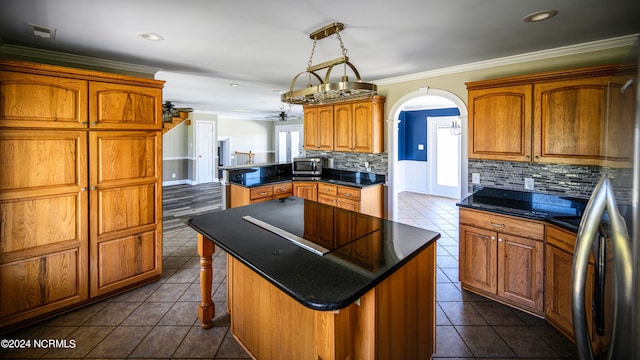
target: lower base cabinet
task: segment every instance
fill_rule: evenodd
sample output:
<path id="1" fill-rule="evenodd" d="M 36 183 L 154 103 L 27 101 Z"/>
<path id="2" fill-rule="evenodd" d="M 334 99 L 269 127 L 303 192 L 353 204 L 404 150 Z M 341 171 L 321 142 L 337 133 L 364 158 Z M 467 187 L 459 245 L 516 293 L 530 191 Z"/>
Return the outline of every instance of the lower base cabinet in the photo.
<path id="1" fill-rule="evenodd" d="M 460 208 L 459 274 L 463 288 L 514 306 L 539 316 L 544 316 L 544 227 L 543 223 L 524 221 L 511 217 Z M 527 234 L 530 238 L 519 236 L 513 234 Z"/>
<path id="2" fill-rule="evenodd" d="M 546 236 L 546 249 L 545 258 L 546 262 L 545 275 L 545 319 L 553 326 L 569 338 L 574 339 L 572 312 L 572 297 L 571 292 L 572 278 L 573 249 L 576 239 L 576 234 L 548 224 Z M 592 294 L 594 287 L 593 281 L 595 273 L 592 256 L 587 271 L 587 283 L 585 289 L 585 294 Z M 593 300 L 591 296 L 585 296 L 585 309 L 591 309 Z M 591 311 L 587 311 L 587 324 L 591 324 L 592 315 Z"/>

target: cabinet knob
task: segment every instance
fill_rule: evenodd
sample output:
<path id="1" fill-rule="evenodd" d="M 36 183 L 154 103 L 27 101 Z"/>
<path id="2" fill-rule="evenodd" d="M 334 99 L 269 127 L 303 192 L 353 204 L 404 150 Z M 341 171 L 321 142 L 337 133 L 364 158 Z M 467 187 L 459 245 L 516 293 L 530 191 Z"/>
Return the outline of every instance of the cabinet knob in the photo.
<path id="1" fill-rule="evenodd" d="M 86 121 L 82 121 L 81 124 L 83 125 L 87 125 L 87 122 Z"/>
<path id="2" fill-rule="evenodd" d="M 97 187 L 96 186 L 92 186 L 91 189 L 92 190 L 97 190 Z"/>
<path id="3" fill-rule="evenodd" d="M 495 236 L 491 236 L 491 240 L 495 240 L 496 239 Z"/>
<path id="4" fill-rule="evenodd" d="M 525 155 L 525 159 L 528 159 L 526 160 L 530 159 L 530 155 Z"/>
<path id="5" fill-rule="evenodd" d="M 96 126 L 97 124 L 97 122 L 91 122 L 92 127 L 93 126 Z"/>
<path id="6" fill-rule="evenodd" d="M 501 238 L 499 238 L 498 241 L 501 242 L 504 240 Z"/>
<path id="7" fill-rule="evenodd" d="M 540 158 L 537 154 L 535 157 L 536 160 Z"/>
<path id="8" fill-rule="evenodd" d="M 86 191 L 88 189 L 85 187 L 83 187 L 79 190 L 82 192 Z"/>

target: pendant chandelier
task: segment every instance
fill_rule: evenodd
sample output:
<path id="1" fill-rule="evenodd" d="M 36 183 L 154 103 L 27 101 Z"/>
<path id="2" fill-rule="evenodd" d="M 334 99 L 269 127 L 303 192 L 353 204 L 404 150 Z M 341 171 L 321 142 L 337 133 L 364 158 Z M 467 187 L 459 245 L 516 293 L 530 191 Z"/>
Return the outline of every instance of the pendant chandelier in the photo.
<path id="1" fill-rule="evenodd" d="M 377 94 L 377 87 L 375 84 L 363 82 L 355 66 L 348 61 L 347 52 L 339 32 L 344 29 L 343 23 L 332 23 L 311 33 L 310 37 L 313 41 L 313 46 L 306 71 L 297 74 L 292 80 L 289 91 L 281 95 L 281 101 L 284 103 L 301 105 L 322 104 L 340 101 L 369 97 L 373 96 Z M 342 56 L 313 66 L 313 58 L 317 41 L 334 34 L 335 34 L 340 44 L 342 52 Z M 330 82 L 330 76 L 333 68 L 337 65 L 342 65 L 343 69 L 343 74 L 339 81 Z M 294 91 L 295 83 L 302 74 L 306 74 L 308 79 L 306 87 Z M 351 69 L 357 81 L 349 81 L 347 74 L 347 67 Z M 317 72 L 326 69 L 326 72 L 322 78 Z M 317 83 L 315 86 L 312 81 Z"/>

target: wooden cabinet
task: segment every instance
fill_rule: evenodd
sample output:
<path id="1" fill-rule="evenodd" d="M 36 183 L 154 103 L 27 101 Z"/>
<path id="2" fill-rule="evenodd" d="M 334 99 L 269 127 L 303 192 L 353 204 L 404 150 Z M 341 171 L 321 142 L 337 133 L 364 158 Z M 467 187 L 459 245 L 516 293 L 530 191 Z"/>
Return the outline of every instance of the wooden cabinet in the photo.
<path id="1" fill-rule="evenodd" d="M 581 165 L 601 165 L 603 160 L 606 122 L 606 105 L 607 83 L 617 66 L 600 66 L 588 68 L 560 71 L 467 83 L 469 110 L 469 158 L 513 161 L 555 163 Z"/>
<path id="2" fill-rule="evenodd" d="M 578 165 L 601 165 L 605 155 L 606 125 L 606 101 L 608 77 L 594 77 L 583 79 L 554 81 L 534 84 L 534 125 L 533 160 L 537 162 L 577 164 Z"/>
<path id="3" fill-rule="evenodd" d="M 334 136 L 333 127 L 334 123 L 333 118 L 333 106 L 313 106 L 313 107 L 304 107 L 304 133 L 303 148 L 306 150 L 334 150 Z"/>
<path id="4" fill-rule="evenodd" d="M 161 202 L 156 200 L 162 198 L 161 169 L 161 131 L 90 131 L 90 161 L 93 165 L 90 170 L 90 202 L 91 296 L 98 296 L 161 274 L 162 251 Z"/>
<path id="5" fill-rule="evenodd" d="M 375 96 L 374 98 L 345 102 L 333 105 L 311 106 L 306 106 L 304 112 L 304 123 L 305 149 L 312 150 L 329 150 L 347 152 L 380 153 L 384 151 L 384 105 L 385 97 Z M 331 137 L 331 146 L 328 145 L 328 141 L 321 142 L 322 137 L 327 139 Z"/>
<path id="6" fill-rule="evenodd" d="M 276 184 L 259 186 L 248 188 L 243 186 L 232 184 L 230 186 L 230 207 L 232 208 L 277 199 L 288 197 L 293 195 L 293 185 L 290 181 Z"/>
<path id="7" fill-rule="evenodd" d="M 87 95 L 88 87 L 86 80 L 65 78 L 55 76 L 34 74 L 28 74 L 12 71 L 0 71 L 0 122 L 0 127 L 48 128 L 67 129 L 79 129 L 87 127 L 88 99 Z"/>
<path id="8" fill-rule="evenodd" d="M 0 60 L 0 179 L 0 317 L 0 332 L 18 324 L 26 324 L 160 277 L 162 256 L 161 132 L 149 128 L 161 129 L 161 116 L 158 110 L 147 111 L 149 104 L 160 105 L 163 82 L 154 80 L 10 60 Z M 104 84 L 114 93 L 128 93 L 118 96 L 122 104 L 93 97 L 90 90 L 94 84 Z M 104 128 L 128 130 L 101 131 L 90 124 L 91 110 L 101 106 L 111 125 Z M 146 93 L 154 98 L 142 106 L 137 94 Z"/>
<path id="9" fill-rule="evenodd" d="M 527 221 L 507 216 L 460 208 L 460 243 L 459 270 L 461 283 L 464 289 L 476 292 L 513 305 L 540 316 L 544 315 L 544 299 L 543 294 L 544 268 L 544 224 L 536 221 Z"/>
<path id="10" fill-rule="evenodd" d="M 318 200 L 318 181 L 293 181 L 293 196 L 294 196 L 309 200 L 316 201 Z"/>
<path id="11" fill-rule="evenodd" d="M 384 131 L 383 124 L 384 98 L 376 97 L 375 99 L 364 101 L 334 105 L 334 151 L 373 153 L 378 153 L 383 152 L 384 146 Z"/>
<path id="12" fill-rule="evenodd" d="M 546 229 L 545 268 L 545 319 L 564 334 L 570 338 L 574 337 L 572 317 L 572 294 L 571 296 L 573 252 L 577 234 L 551 225 L 547 225 Z M 585 308 L 591 310 L 592 296 L 594 281 L 594 274 L 593 257 L 591 257 L 587 273 Z M 587 324 L 591 324 L 592 312 L 587 310 Z"/>
<path id="13" fill-rule="evenodd" d="M 88 239 L 88 218 L 87 133 L 82 131 L 24 130 L 3 129 L 0 133 L 0 216 L 0 306 L 0 328 L 13 323 L 41 316 L 49 312 L 82 302 L 88 298 L 88 268 L 89 264 Z"/>
<path id="14" fill-rule="evenodd" d="M 517 85 L 494 88 L 473 90 L 469 90 L 469 158 L 496 160 L 525 161 L 530 161 L 531 155 L 532 90 L 530 85 Z"/>
<path id="15" fill-rule="evenodd" d="M 343 186 L 327 183 L 320 182 L 318 185 L 318 202 L 337 207 L 378 217 L 383 217 L 383 190 L 382 185 L 375 185 L 362 188 L 358 188 Z"/>
<path id="16" fill-rule="evenodd" d="M 162 129 L 162 89 L 141 86 L 117 84 L 93 81 L 89 83 L 89 94 L 90 100 L 89 123 L 91 128 L 100 129 L 153 129 L 158 130 Z"/>

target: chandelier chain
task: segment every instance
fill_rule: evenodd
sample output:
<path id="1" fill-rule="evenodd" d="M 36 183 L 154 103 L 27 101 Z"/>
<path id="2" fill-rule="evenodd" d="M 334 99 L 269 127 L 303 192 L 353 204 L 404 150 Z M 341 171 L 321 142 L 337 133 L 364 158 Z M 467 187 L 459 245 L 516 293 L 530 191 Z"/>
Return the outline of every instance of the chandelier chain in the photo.
<path id="1" fill-rule="evenodd" d="M 339 41 L 342 52 L 342 55 L 346 57 L 347 55 L 347 50 L 344 44 L 339 31 L 336 31 L 336 36 Z"/>

